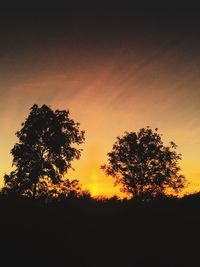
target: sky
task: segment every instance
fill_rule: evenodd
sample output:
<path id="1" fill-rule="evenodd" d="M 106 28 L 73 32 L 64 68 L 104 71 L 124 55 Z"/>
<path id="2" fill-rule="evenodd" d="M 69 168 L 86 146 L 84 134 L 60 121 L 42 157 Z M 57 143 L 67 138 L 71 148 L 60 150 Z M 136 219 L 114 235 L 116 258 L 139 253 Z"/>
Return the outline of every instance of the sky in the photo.
<path id="1" fill-rule="evenodd" d="M 73 164 L 75 171 L 71 171 L 65 176 L 72 179 L 78 178 L 85 188 L 90 189 L 93 195 L 104 195 L 109 196 L 119 193 L 119 188 L 113 187 L 113 179 L 105 175 L 99 167 L 107 161 L 107 154 L 111 149 L 116 137 L 123 135 L 125 131 L 136 131 L 148 125 L 152 128 L 158 128 L 166 145 L 172 140 L 178 145 L 177 151 L 182 154 L 181 168 L 183 173 L 190 183 L 186 191 L 200 190 L 200 56 L 199 21 L 198 14 L 194 10 L 170 8 L 157 9 L 141 7 L 82 7 L 50 8 L 35 8 L 1 11 L 0 24 L 0 121 L 1 128 L 0 137 L 0 181 L 3 186 L 3 175 L 12 169 L 12 158 L 9 152 L 17 141 L 15 134 L 20 128 L 22 123 L 28 115 L 30 107 L 34 104 L 40 105 L 45 104 L 49 105 L 54 109 L 69 109 L 71 118 L 80 123 L 82 129 L 86 130 L 86 142 L 81 146 L 83 150 L 81 159 Z"/>

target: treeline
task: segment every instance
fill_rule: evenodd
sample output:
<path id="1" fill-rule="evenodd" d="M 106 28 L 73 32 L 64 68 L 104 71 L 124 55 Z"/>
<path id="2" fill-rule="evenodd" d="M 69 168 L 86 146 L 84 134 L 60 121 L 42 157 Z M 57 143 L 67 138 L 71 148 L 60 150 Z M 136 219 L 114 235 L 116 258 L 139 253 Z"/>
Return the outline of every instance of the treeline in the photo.
<path id="1" fill-rule="evenodd" d="M 105 198 L 92 198 L 89 192 L 82 189 L 79 180 L 70 180 L 63 177 L 72 166 L 73 160 L 80 159 L 82 149 L 78 146 L 83 144 L 85 139 L 84 131 L 80 129 L 80 125 L 70 118 L 69 110 L 53 110 L 47 105 L 40 106 L 33 105 L 27 118 L 23 124 L 21 130 L 16 133 L 18 141 L 11 151 L 13 158 L 13 164 L 15 169 L 4 177 L 4 186 L 0 195 L 1 262 L 6 266 L 71 266 L 75 267 L 146 266 L 162 267 L 199 266 L 199 256 L 200 194 L 198 193 L 178 198 L 177 194 L 186 186 L 187 182 L 184 176 L 180 174 L 179 162 L 182 155 L 176 152 L 176 146 L 173 141 L 166 147 L 157 129 L 153 130 L 148 127 L 141 129 L 137 132 L 125 132 L 123 136 L 117 138 L 112 149 L 108 154 L 108 163 L 101 166 L 102 170 L 113 177 L 114 183 L 120 185 L 122 190 L 127 193 L 127 198 L 122 200 L 115 197 L 109 199 Z"/>
<path id="2" fill-rule="evenodd" d="M 94 267 L 107 266 L 152 266 L 156 267 L 179 266 L 198 266 L 199 258 L 199 235 L 200 215 L 199 210 L 200 194 L 180 199 L 167 197 L 144 202 L 136 200 L 126 200 L 120 201 L 115 199 L 105 200 L 99 200 L 84 198 L 66 198 L 60 201 L 56 200 L 46 203 L 40 199 L 34 199 L 21 196 L 15 197 L 8 195 L 0 196 L 0 204 L 1 218 L 0 222 L 1 236 L 1 260 L 5 266 L 22 265 L 53 266 Z"/>
<path id="3" fill-rule="evenodd" d="M 5 195 L 19 195 L 35 198 L 45 198 L 49 201 L 58 198 L 62 199 L 67 197 L 74 196 L 81 197 L 85 195 L 90 196 L 89 192 L 84 192 L 78 180 L 71 180 L 63 178 L 71 167 L 73 160 L 79 160 L 83 149 L 78 147 L 83 144 L 85 140 L 85 132 L 80 129 L 80 124 L 71 119 L 69 111 L 65 110 L 52 110 L 48 105 L 39 106 L 35 104 L 31 107 L 29 115 L 22 124 L 22 127 L 16 134 L 18 141 L 14 146 L 11 151 L 13 158 L 13 165 L 15 168 L 11 173 L 4 176 L 4 186 L 1 193 Z M 184 176 L 180 174 L 179 162 L 182 155 L 176 152 L 176 145 L 173 141 L 167 146 L 165 146 L 159 133 L 157 127 L 154 131 L 148 127 L 140 129 L 138 132 L 125 132 L 123 136 L 117 138 L 113 146 L 112 151 L 108 153 L 108 163 L 100 166 L 103 171 L 114 178 L 114 185 L 119 184 L 123 192 L 125 192 L 129 198 L 139 199 L 143 201 L 162 196 L 173 194 L 177 194 L 186 186 L 187 182 Z"/>

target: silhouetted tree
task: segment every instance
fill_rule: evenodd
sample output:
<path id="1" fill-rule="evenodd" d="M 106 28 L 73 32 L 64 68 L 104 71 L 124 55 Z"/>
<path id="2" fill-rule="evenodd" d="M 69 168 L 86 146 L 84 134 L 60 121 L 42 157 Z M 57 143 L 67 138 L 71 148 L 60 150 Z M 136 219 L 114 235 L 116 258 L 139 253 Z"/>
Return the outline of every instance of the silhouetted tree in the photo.
<path id="1" fill-rule="evenodd" d="M 175 150 L 177 146 L 174 142 L 170 142 L 170 146 L 164 146 L 160 136 L 157 132 L 157 128 L 153 132 L 149 127 L 140 129 L 138 132 L 126 132 L 124 136 L 120 137 L 117 137 L 117 141 L 114 144 L 112 150 L 108 155 L 108 165 L 103 165 L 101 168 L 109 175 L 114 176 L 116 183 L 122 185 L 122 191 L 132 195 L 132 197 L 146 198 L 153 197 L 169 192 L 169 190 L 177 193 L 180 190 L 185 186 L 186 181 L 184 176 L 179 174 L 180 168 L 177 163 L 181 158 L 181 154 L 177 154 Z"/>
<path id="2" fill-rule="evenodd" d="M 13 156 L 13 165 L 17 168 L 4 178 L 5 182 L 5 186 L 4 190 L 16 192 L 16 193 L 30 195 L 34 197 L 36 196 L 37 186 L 41 178 L 49 178 L 53 184 L 57 184 L 61 181 L 63 176 L 71 166 L 71 161 L 75 159 L 79 159 L 81 154 L 81 149 L 74 148 L 73 144 L 78 145 L 84 142 L 84 131 L 79 130 L 79 123 L 75 123 L 69 116 L 69 111 L 63 110 L 57 110 L 53 111 L 49 106 L 45 105 L 39 107 L 36 104 L 32 106 L 29 116 L 22 125 L 22 129 L 16 133 L 16 135 L 20 141 L 12 148 L 11 153 Z"/>

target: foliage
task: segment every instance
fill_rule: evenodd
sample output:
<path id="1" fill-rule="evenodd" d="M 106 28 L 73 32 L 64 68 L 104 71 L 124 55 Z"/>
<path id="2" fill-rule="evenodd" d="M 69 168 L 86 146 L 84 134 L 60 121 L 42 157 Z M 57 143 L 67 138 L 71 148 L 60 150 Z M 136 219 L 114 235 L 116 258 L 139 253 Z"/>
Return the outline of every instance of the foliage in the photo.
<path id="1" fill-rule="evenodd" d="M 71 181 L 68 179 L 64 179 L 59 182 L 59 184 L 53 184 L 51 180 L 49 179 L 40 179 L 38 186 L 37 194 L 39 199 L 43 199 L 48 202 L 55 200 L 59 200 L 59 201 L 63 200 L 67 198 L 77 198 L 82 197 L 89 193 L 86 192 L 88 191 L 84 191 L 78 180 L 75 179 Z"/>
<path id="2" fill-rule="evenodd" d="M 52 184 L 56 184 L 60 183 L 65 173 L 71 168 L 72 168 L 71 161 L 75 159 L 79 159 L 81 154 L 81 149 L 77 149 L 74 145 L 82 144 L 84 140 L 84 131 L 79 130 L 79 123 L 75 123 L 69 116 L 69 111 L 63 110 L 57 110 L 53 111 L 49 106 L 45 105 L 38 107 L 38 105 L 33 105 L 28 117 L 22 125 L 22 129 L 15 134 L 19 140 L 15 145 L 11 151 L 13 158 L 13 165 L 17 168 L 4 178 L 5 182 L 5 189 L 9 191 L 10 190 L 20 194 L 31 195 L 35 197 L 37 192 L 39 182 L 41 178 L 47 178 L 51 180 Z"/>
<path id="3" fill-rule="evenodd" d="M 179 174 L 180 168 L 177 161 L 181 160 L 181 154 L 176 153 L 176 144 L 171 141 L 169 146 L 164 146 L 161 136 L 157 133 L 157 127 L 154 131 L 148 127 L 140 129 L 138 132 L 126 132 L 124 136 L 120 137 L 117 137 L 117 141 L 114 144 L 112 150 L 108 155 L 108 164 L 101 167 L 107 174 L 113 176 L 115 179 L 115 184 L 120 184 L 123 191 L 129 194 L 133 197 L 140 197 L 144 199 L 165 194 L 170 191 L 177 193 L 185 186 L 186 182 L 185 177 Z"/>

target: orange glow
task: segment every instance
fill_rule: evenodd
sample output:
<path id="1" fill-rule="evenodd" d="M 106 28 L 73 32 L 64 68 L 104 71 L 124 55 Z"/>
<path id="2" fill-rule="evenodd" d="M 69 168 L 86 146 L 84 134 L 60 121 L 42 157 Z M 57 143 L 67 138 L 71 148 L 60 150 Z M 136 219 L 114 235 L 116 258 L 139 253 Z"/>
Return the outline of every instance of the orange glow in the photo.
<path id="1" fill-rule="evenodd" d="M 99 180 L 95 171 L 96 170 L 92 170 L 91 179 L 91 184 L 88 184 L 88 188 L 90 191 L 92 195 L 93 196 L 97 196 L 101 194 L 101 189 L 99 188 L 98 181 Z"/>
<path id="2" fill-rule="evenodd" d="M 182 56 L 172 49 L 166 52 L 158 59 L 146 64 L 155 52 L 150 46 L 148 52 L 140 53 L 133 52 L 113 51 L 112 56 L 104 55 L 104 57 L 99 56 L 95 58 L 88 56 L 87 60 L 79 58 L 71 68 L 67 67 L 62 69 L 55 66 L 44 73 L 40 73 L 31 76 L 27 74 L 26 79 L 5 84 L 5 92 L 2 98 L 2 107 L 0 121 L 1 128 L 0 149 L 0 168 L 1 184 L 3 180 L 3 174 L 11 170 L 12 158 L 9 152 L 17 140 L 14 134 L 20 129 L 20 125 L 28 115 L 29 109 L 34 103 L 51 105 L 53 109 L 69 109 L 72 118 L 80 123 L 82 129 L 86 130 L 86 140 L 83 146 L 83 152 L 80 160 L 73 163 L 74 171 L 69 171 L 66 178 L 79 179 L 82 185 L 91 191 L 93 196 L 101 195 L 110 196 L 120 193 L 118 188 L 113 186 L 113 179 L 106 176 L 99 167 L 106 162 L 106 154 L 110 151 L 117 136 L 121 135 L 126 131 L 136 131 L 140 128 L 148 125 L 152 128 L 158 128 L 166 144 L 172 140 L 178 145 L 177 151 L 183 154 L 182 167 L 182 172 L 191 183 L 185 191 L 200 190 L 200 132 L 199 121 L 200 117 L 198 112 L 199 98 L 195 90 L 196 84 L 192 79 L 199 79 L 198 73 L 194 72 L 192 66 L 182 64 Z M 175 57 L 178 63 L 173 62 Z M 191 67 L 190 72 L 186 69 Z"/>

